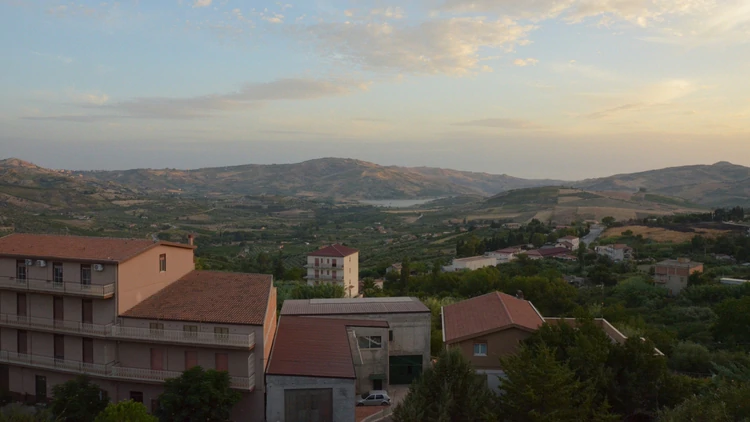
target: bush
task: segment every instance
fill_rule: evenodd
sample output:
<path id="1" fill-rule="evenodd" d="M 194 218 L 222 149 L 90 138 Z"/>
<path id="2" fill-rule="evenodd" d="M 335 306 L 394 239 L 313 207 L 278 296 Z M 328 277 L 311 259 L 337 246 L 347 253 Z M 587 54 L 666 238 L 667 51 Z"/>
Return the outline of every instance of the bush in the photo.
<path id="1" fill-rule="evenodd" d="M 53 397 L 50 409 L 52 413 L 58 421 L 83 422 L 93 422 L 98 414 L 107 407 L 109 400 L 106 392 L 93 383 L 85 376 L 80 376 L 75 379 L 56 385 L 53 389 Z"/>
<path id="2" fill-rule="evenodd" d="M 159 420 L 154 416 L 148 414 L 146 407 L 141 403 L 140 403 L 130 400 L 126 401 L 122 401 L 116 404 L 111 403 L 96 417 L 95 422 L 156 422 Z"/>

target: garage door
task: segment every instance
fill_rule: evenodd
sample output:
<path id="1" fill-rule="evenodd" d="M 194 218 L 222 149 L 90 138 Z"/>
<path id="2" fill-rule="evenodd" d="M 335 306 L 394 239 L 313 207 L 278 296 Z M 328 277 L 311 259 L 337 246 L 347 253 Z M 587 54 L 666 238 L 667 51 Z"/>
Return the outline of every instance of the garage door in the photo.
<path id="1" fill-rule="evenodd" d="M 333 422 L 332 399 L 332 389 L 289 389 L 284 391 L 285 422 Z"/>
<path id="2" fill-rule="evenodd" d="M 422 371 L 422 355 L 411 355 L 409 356 L 392 356 L 389 358 L 390 374 L 390 384 L 397 385 L 411 384 L 414 379 L 418 378 Z"/>

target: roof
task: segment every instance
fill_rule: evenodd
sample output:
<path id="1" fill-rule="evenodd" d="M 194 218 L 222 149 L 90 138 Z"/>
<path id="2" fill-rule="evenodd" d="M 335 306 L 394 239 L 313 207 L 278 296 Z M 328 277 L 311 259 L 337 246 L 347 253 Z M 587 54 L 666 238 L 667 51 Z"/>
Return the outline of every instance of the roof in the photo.
<path id="1" fill-rule="evenodd" d="M 561 238 L 561 239 L 566 240 L 576 240 L 580 237 L 569 235 Z"/>
<path id="2" fill-rule="evenodd" d="M 682 261 L 670 259 L 669 260 L 665 260 L 657 263 L 656 265 L 659 266 L 677 267 L 692 268 L 703 265 L 702 263 L 693 261 Z"/>
<path id="3" fill-rule="evenodd" d="M 360 252 L 356 249 L 352 248 L 337 244 L 333 244 L 308 254 L 308 256 L 340 257 L 344 257 Z"/>
<path id="4" fill-rule="evenodd" d="M 263 325 L 272 284 L 272 275 L 206 271 L 193 271 L 144 300 L 121 316 L 136 318 L 250 325 Z"/>
<path id="5" fill-rule="evenodd" d="M 572 247 L 575 245 L 569 241 L 565 240 L 566 241 L 560 242 L 564 245 Z"/>
<path id="6" fill-rule="evenodd" d="M 310 318 L 294 316 L 282 316 L 279 321 L 276 335 L 266 372 L 267 375 L 279 375 L 355 379 L 356 375 L 347 331 L 347 327 L 373 327 L 388 328 L 388 323 L 384 321 L 371 320 L 367 321 L 361 320 Z"/>
<path id="7" fill-rule="evenodd" d="M 542 248 L 535 250 L 529 251 L 528 254 L 533 255 L 538 255 L 544 257 L 569 254 L 567 253 L 571 252 L 566 248 L 562 247 L 552 247 L 548 248 Z"/>
<path id="8" fill-rule="evenodd" d="M 490 260 L 494 259 L 494 258 L 486 256 L 475 256 L 471 257 L 459 258 L 454 258 L 453 260 L 454 264 L 456 262 L 470 262 L 477 261 Z"/>
<path id="9" fill-rule="evenodd" d="M 505 248 L 494 251 L 493 253 L 504 254 L 512 254 L 517 253 L 521 250 L 519 248 L 509 247 L 507 248 Z"/>
<path id="10" fill-rule="evenodd" d="M 501 292 L 494 292 L 443 307 L 443 322 L 444 342 L 451 343 L 512 327 L 534 331 L 545 322 L 530 301 L 519 299 Z"/>
<path id="11" fill-rule="evenodd" d="M 417 297 L 371 297 L 373 298 L 329 299 L 284 300 L 280 315 L 338 315 L 361 314 L 419 313 L 429 313 L 430 311 Z"/>
<path id="12" fill-rule="evenodd" d="M 615 244 L 611 246 L 615 249 L 633 249 L 628 246 L 629 245 L 623 244 Z"/>
<path id="13" fill-rule="evenodd" d="M 0 256 L 24 258 L 33 258 L 109 262 L 123 262 L 159 245 L 194 249 L 194 246 L 177 243 L 139 239 L 55 235 L 14 233 L 4 237 L 0 238 Z"/>

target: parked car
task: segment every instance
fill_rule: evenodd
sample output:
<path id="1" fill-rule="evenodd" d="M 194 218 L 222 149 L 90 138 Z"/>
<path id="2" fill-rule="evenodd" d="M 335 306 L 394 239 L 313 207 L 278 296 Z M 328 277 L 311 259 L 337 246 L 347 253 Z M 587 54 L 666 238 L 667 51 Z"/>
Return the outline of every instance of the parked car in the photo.
<path id="1" fill-rule="evenodd" d="M 391 400 L 387 392 L 383 390 L 373 390 L 368 393 L 364 393 L 358 401 L 356 406 L 387 406 L 391 404 Z"/>

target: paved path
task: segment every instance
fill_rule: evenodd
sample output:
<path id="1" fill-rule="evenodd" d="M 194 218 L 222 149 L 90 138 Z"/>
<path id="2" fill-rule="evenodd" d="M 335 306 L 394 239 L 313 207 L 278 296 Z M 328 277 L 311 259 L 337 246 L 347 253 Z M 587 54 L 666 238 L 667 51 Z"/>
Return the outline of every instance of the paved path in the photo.
<path id="1" fill-rule="evenodd" d="M 605 227 L 598 225 L 592 225 L 590 229 L 590 233 L 582 238 L 582 242 L 587 246 L 593 242 L 602 234 L 605 229 Z"/>

